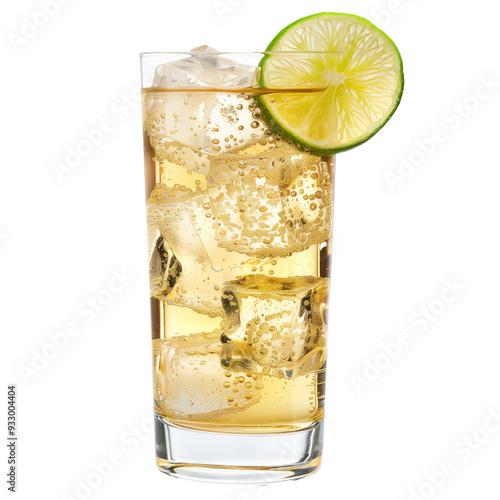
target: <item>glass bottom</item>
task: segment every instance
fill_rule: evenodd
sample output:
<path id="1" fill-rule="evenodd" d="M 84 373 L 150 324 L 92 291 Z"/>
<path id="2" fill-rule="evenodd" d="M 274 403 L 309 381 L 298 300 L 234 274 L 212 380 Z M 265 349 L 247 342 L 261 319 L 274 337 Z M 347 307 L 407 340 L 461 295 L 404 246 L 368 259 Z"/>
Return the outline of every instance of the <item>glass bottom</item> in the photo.
<path id="1" fill-rule="evenodd" d="M 323 445 L 323 421 L 316 422 L 305 430 L 272 434 L 235 434 L 201 431 L 186 429 L 168 423 L 158 414 L 155 419 L 157 465 L 161 472 L 174 476 L 193 480 L 213 482 L 262 484 L 279 481 L 300 479 L 317 471 L 320 465 Z"/>

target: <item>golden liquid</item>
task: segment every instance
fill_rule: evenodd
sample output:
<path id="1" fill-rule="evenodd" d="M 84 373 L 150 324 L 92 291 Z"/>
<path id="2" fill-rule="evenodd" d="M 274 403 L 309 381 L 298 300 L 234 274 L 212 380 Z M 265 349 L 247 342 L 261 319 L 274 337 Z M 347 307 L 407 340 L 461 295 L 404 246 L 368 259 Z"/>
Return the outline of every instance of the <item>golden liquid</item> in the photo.
<path id="1" fill-rule="evenodd" d="M 263 89 L 229 90 L 164 90 L 143 88 L 143 109 L 150 266 L 155 410 L 171 423 L 184 427 L 224 432 L 283 432 L 306 428 L 323 416 L 324 385 L 326 350 L 326 304 L 328 288 L 333 190 L 333 158 L 318 157 L 301 151 L 268 129 L 254 98 Z"/>

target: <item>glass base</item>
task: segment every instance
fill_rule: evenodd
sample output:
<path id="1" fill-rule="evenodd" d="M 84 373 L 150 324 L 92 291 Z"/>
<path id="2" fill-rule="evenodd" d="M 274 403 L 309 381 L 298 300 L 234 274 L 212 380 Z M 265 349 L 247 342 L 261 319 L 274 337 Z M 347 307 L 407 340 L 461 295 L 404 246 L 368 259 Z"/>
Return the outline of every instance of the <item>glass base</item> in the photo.
<path id="1" fill-rule="evenodd" d="M 316 422 L 307 429 L 303 430 L 273 434 L 233 434 L 185 429 L 166 422 L 162 417 L 157 415 L 155 419 L 156 447 L 157 463 L 160 471 L 170 475 L 194 480 L 214 482 L 263 484 L 277 481 L 298 479 L 316 472 L 320 467 L 323 441 L 323 421 Z"/>

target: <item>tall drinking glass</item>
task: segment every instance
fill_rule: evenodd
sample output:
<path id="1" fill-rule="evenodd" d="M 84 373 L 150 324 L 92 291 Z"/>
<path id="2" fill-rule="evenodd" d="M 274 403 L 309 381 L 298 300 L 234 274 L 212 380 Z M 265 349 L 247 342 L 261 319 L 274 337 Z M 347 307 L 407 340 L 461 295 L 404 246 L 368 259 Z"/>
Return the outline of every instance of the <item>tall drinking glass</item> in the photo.
<path id="1" fill-rule="evenodd" d="M 334 158 L 315 156 L 282 133 L 264 111 L 263 99 L 285 106 L 290 95 L 306 99 L 320 88 L 259 88 L 258 64 L 262 57 L 283 57 L 283 53 L 220 54 L 203 47 L 189 53 L 146 53 L 141 55 L 143 117 L 148 228 L 157 465 L 165 473 L 203 480 L 251 482 L 267 482 L 304 476 L 317 470 L 321 461 L 325 384 L 326 340 L 326 314 L 329 280 L 334 178 Z M 308 53 L 292 52 L 285 56 L 307 59 Z"/>

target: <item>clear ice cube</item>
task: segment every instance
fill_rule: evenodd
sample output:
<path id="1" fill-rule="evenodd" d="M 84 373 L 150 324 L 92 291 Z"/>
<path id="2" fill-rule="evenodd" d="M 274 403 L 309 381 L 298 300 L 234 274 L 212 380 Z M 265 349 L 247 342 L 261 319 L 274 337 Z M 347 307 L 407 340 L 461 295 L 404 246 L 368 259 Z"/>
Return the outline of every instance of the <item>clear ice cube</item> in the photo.
<path id="1" fill-rule="evenodd" d="M 258 85 L 257 68 L 239 63 L 222 56 L 216 49 L 204 45 L 191 50 L 192 55 L 186 58 L 160 65 L 155 72 L 153 86 L 159 88 L 209 87 L 217 87 L 246 88 Z"/>
<path id="2" fill-rule="evenodd" d="M 153 341 L 154 385 L 155 401 L 160 411 L 169 417 L 188 419 L 206 419 L 244 410 L 259 401 L 262 382 L 261 375 L 229 371 L 221 366 L 221 351 L 220 332 L 207 333 L 175 337 L 167 340 L 157 339 Z"/>
<path id="3" fill-rule="evenodd" d="M 289 378 L 316 371 L 322 368 L 326 355 L 326 325 L 324 319 L 328 289 L 328 279 L 308 276 L 289 278 L 271 278 L 261 275 L 249 275 L 240 280 L 227 283 L 224 289 L 223 302 L 226 318 L 225 328 L 221 337 L 223 344 L 222 363 L 227 369 Z"/>
<path id="4" fill-rule="evenodd" d="M 172 162 L 201 173 L 208 173 L 209 156 L 240 150 L 259 142 L 265 143 L 267 128 L 261 119 L 261 113 L 253 99 L 248 95 L 232 92 L 236 88 L 244 89 L 257 85 L 255 73 L 255 68 L 238 63 L 217 55 L 213 51 L 209 53 L 200 50 L 198 54 L 159 66 L 156 71 L 153 86 L 167 92 L 146 92 L 143 96 L 143 107 L 144 125 L 158 161 Z M 208 87 L 222 89 L 218 92 L 205 92 Z M 231 87 L 231 93 L 222 91 L 225 86 Z"/>
<path id="5" fill-rule="evenodd" d="M 195 311 L 212 316 L 222 316 L 221 292 L 225 279 L 222 272 L 215 270 L 204 246 L 202 239 L 205 231 L 212 231 L 211 224 L 206 218 L 203 205 L 208 206 L 208 202 L 202 193 L 171 189 L 159 184 L 152 193 L 148 201 L 148 219 L 151 286 L 151 296 L 174 305 L 189 307 Z M 201 226 L 204 217 L 207 222 Z M 208 241 L 211 235 L 206 235 Z"/>
<path id="6" fill-rule="evenodd" d="M 260 258 L 284 256 L 305 250 L 314 244 L 320 244 L 331 236 L 333 183 L 330 161 L 290 149 L 279 148 L 261 155 L 242 157 L 238 155 L 227 155 L 211 162 L 208 180 L 208 190 L 211 201 L 217 240 L 220 247 L 233 251 Z"/>
<path id="7" fill-rule="evenodd" d="M 144 115 L 144 125 L 158 162 L 167 161 L 204 174 L 208 173 L 211 156 L 238 151 L 259 143 L 266 144 L 267 140 L 266 134 L 267 126 L 253 115 L 259 116 L 259 111 L 251 105 L 256 101 L 246 99 L 240 94 L 193 92 L 146 93 L 143 97 Z"/>

